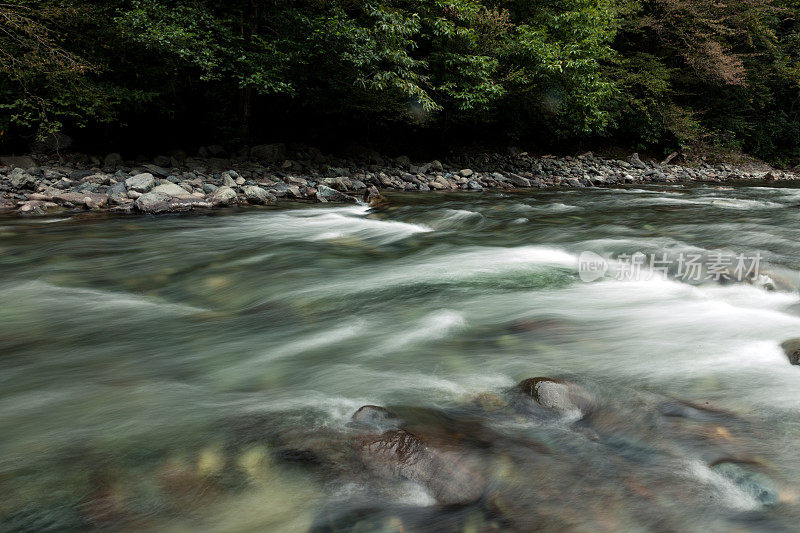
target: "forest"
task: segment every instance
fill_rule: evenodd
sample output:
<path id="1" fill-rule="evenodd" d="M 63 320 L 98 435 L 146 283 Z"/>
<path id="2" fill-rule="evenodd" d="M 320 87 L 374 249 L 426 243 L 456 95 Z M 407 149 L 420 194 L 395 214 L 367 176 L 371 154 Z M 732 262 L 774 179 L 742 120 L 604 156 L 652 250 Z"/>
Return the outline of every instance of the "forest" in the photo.
<path id="1" fill-rule="evenodd" d="M 259 0 L 111 0 L 99 2 L 6 0 L 0 4 L 0 144 L 8 152 L 66 134 L 93 148 L 131 146 L 139 150 L 203 142 L 245 145 L 259 141 L 351 140 L 392 145 L 471 143 L 527 143 L 549 149 L 610 144 L 665 154 L 672 152 L 741 151 L 785 167 L 800 164 L 800 2 L 796 0 Z"/>

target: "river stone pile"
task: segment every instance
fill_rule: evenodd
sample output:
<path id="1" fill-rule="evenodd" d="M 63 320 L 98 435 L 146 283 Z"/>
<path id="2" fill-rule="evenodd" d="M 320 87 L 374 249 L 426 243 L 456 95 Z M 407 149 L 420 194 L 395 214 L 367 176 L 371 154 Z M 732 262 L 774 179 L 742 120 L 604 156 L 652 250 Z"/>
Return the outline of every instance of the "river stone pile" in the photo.
<path id="1" fill-rule="evenodd" d="M 624 161 L 604 159 L 588 153 L 575 157 L 534 156 L 513 149 L 507 154 L 492 153 L 454 156 L 444 161 L 413 162 L 407 157 L 388 158 L 362 148 L 345 159 L 326 155 L 314 148 L 299 145 L 290 149 L 281 144 L 255 146 L 235 154 L 225 154 L 222 147 L 201 148 L 195 158 L 180 152 L 157 157 L 151 162 L 126 160 L 116 152 L 101 158 L 77 154 L 58 159 L 41 156 L 0 157 L 0 210 L 15 210 L 21 214 L 41 214 L 58 209 L 108 209 L 115 212 L 164 213 L 238 205 L 273 205 L 280 199 L 319 202 L 356 202 L 369 193 L 375 199 L 378 189 L 405 191 L 440 191 L 562 187 L 620 186 L 625 184 L 741 180 L 790 180 L 798 177 L 792 173 L 736 169 L 726 164 L 691 167 L 642 161 L 636 153 Z"/>

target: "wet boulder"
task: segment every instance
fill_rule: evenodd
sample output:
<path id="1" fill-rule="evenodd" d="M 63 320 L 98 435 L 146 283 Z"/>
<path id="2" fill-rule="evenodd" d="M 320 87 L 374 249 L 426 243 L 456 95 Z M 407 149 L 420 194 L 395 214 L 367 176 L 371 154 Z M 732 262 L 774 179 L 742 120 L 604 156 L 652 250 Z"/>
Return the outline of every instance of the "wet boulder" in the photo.
<path id="1" fill-rule="evenodd" d="M 374 429 L 384 431 L 392 428 L 396 428 L 399 422 L 398 418 L 388 410 L 382 407 L 373 405 L 364 405 L 357 410 L 352 416 L 350 425 L 356 427 L 361 427 Z"/>
<path id="2" fill-rule="evenodd" d="M 781 345 L 781 346 L 789 360 L 792 365 L 800 365 L 800 338 L 796 338 L 785 341 Z"/>
<path id="3" fill-rule="evenodd" d="M 637 153 L 632 153 L 628 159 L 628 163 L 637 169 L 642 170 L 647 169 L 647 165 L 642 161 Z"/>
<path id="4" fill-rule="evenodd" d="M 415 435 L 402 429 L 397 429 L 378 434 L 370 434 L 357 437 L 354 444 L 358 455 L 365 467 L 380 477 L 408 479 L 426 488 L 439 503 L 448 505 L 472 503 L 482 497 L 486 483 L 486 476 L 477 458 L 461 448 L 444 445 L 440 446 L 431 446 Z"/>
<path id="5" fill-rule="evenodd" d="M 364 202 L 368 204 L 372 208 L 384 208 L 388 206 L 388 201 L 386 197 L 381 194 L 375 185 L 369 187 L 366 191 L 364 195 Z"/>
<path id="6" fill-rule="evenodd" d="M 551 411 L 562 414 L 580 413 L 583 418 L 593 410 L 593 401 L 591 395 L 582 387 L 574 383 L 546 377 L 536 377 L 524 380 L 518 386 L 520 391 L 539 405 Z"/>

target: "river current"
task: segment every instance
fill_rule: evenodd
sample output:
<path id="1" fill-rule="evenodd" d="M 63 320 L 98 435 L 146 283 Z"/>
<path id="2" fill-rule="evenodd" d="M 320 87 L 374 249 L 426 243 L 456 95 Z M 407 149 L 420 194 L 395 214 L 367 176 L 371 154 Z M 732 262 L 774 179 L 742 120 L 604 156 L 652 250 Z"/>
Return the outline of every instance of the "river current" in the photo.
<path id="1" fill-rule="evenodd" d="M 166 530 L 183 531 L 792 531 L 800 518 L 800 367 L 790 365 L 780 343 L 800 336 L 800 188 L 742 184 L 514 192 L 393 194 L 388 208 L 305 205 L 155 217 L 64 216 L 41 218 L 0 218 L 0 531 Z M 458 450 L 457 463 L 480 494 L 474 501 L 443 505 L 435 483 L 400 471 L 370 470 L 353 450 L 353 413 L 363 405 L 383 406 L 432 449 Z M 515 384 L 538 375 L 575 383 L 592 401 L 586 413 L 530 409 Z M 601 262 L 602 269 L 590 281 L 578 264 L 581 257 Z"/>

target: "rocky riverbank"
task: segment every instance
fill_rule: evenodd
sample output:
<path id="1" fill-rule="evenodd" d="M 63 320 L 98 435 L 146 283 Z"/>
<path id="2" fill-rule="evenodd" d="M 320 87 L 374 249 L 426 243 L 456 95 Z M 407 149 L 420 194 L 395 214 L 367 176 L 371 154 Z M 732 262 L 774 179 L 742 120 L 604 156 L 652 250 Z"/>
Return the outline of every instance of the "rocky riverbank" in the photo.
<path id="1" fill-rule="evenodd" d="M 378 189 L 418 192 L 562 187 L 575 188 L 650 183 L 796 180 L 798 174 L 762 168 L 735 168 L 727 164 L 691 166 L 672 165 L 669 158 L 663 162 L 643 161 L 636 153 L 623 160 L 605 159 L 588 153 L 573 157 L 536 156 L 513 149 L 504 154 L 495 153 L 452 156 L 441 161 L 413 161 L 405 155 L 391 159 L 363 148 L 346 158 L 329 156 L 312 147 L 272 144 L 256 146 L 229 155 L 219 146 L 202 147 L 194 157 L 178 151 L 151 160 L 125 160 L 119 153 L 111 153 L 102 158 L 76 154 L 64 157 L 34 156 L 0 156 L 0 211 L 15 211 L 22 215 L 40 215 L 59 210 L 108 210 L 121 213 L 163 213 L 241 205 L 270 205 L 282 200 L 317 202 L 355 202 L 371 193 L 374 202 Z"/>

